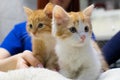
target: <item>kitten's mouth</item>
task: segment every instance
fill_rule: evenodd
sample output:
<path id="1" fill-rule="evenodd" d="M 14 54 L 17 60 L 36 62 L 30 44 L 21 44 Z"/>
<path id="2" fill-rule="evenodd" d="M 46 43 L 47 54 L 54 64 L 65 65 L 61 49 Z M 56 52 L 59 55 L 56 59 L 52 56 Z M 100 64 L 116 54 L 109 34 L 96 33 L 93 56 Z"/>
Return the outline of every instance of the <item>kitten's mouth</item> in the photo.
<path id="1" fill-rule="evenodd" d="M 31 33 L 31 36 L 37 38 L 37 36 L 36 35 Z"/>
<path id="2" fill-rule="evenodd" d="M 84 44 L 85 43 L 81 42 L 77 44 L 73 44 L 72 46 L 77 47 L 82 47 Z"/>

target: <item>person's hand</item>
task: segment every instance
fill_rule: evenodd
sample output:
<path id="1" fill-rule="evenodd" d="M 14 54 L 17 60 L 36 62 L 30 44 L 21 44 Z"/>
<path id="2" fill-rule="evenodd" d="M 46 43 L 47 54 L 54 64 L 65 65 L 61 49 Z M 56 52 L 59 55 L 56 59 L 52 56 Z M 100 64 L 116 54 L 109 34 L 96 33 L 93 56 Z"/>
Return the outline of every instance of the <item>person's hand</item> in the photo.
<path id="1" fill-rule="evenodd" d="M 36 67 L 42 67 L 42 64 L 31 54 L 33 53 L 29 51 L 25 51 L 22 53 L 20 53 L 16 55 L 3 59 L 0 60 L 0 71 L 5 71 L 17 69 L 22 68 L 27 68 L 31 66 Z"/>
<path id="2" fill-rule="evenodd" d="M 16 54 L 17 58 L 17 61 L 16 68 L 26 68 L 31 66 L 36 67 L 43 67 L 43 65 L 31 54 L 33 53 L 27 50 L 25 51 L 24 52 L 17 55 Z"/>

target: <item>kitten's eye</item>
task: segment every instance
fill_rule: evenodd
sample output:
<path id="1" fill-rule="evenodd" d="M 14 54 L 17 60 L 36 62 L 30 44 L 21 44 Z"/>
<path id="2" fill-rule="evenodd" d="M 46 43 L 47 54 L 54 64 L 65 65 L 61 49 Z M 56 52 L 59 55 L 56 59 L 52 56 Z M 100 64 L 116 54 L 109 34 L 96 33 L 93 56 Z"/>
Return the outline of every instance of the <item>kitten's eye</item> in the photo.
<path id="1" fill-rule="evenodd" d="M 29 26 L 32 30 L 32 26 L 33 27 L 31 23 Z"/>
<path id="2" fill-rule="evenodd" d="M 41 23 L 39 23 L 38 28 L 42 28 L 43 26 L 43 24 Z"/>
<path id="3" fill-rule="evenodd" d="M 87 32 L 89 31 L 89 27 L 87 26 L 85 26 L 84 31 Z"/>
<path id="4" fill-rule="evenodd" d="M 73 33 L 77 32 L 77 31 L 75 27 L 72 27 L 68 29 Z"/>

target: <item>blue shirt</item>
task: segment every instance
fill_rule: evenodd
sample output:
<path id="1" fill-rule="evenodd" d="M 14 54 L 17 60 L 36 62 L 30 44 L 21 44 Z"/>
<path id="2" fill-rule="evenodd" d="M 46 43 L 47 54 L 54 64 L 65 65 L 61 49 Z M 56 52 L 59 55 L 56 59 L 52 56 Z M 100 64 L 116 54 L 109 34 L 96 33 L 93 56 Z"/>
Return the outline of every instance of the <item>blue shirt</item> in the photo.
<path id="1" fill-rule="evenodd" d="M 2 43 L 0 47 L 7 49 L 10 53 L 11 55 L 15 55 L 16 54 L 24 51 L 25 50 L 30 50 L 31 51 L 32 50 L 31 45 L 31 38 L 27 32 L 26 29 L 26 22 L 21 23 L 16 25 L 15 26 L 13 29 L 7 36 Z"/>
<path id="2" fill-rule="evenodd" d="M 28 50 L 32 51 L 31 37 L 30 36 L 27 32 L 26 29 L 26 22 L 21 23 L 16 25 L 15 26 L 11 32 L 9 33 L 0 46 L 0 47 L 4 48 L 9 51 L 9 52 L 11 55 L 15 55 L 15 54 L 23 52 L 24 50 Z M 95 37 L 93 33 L 92 35 L 92 39 L 96 40 L 95 39 Z"/>

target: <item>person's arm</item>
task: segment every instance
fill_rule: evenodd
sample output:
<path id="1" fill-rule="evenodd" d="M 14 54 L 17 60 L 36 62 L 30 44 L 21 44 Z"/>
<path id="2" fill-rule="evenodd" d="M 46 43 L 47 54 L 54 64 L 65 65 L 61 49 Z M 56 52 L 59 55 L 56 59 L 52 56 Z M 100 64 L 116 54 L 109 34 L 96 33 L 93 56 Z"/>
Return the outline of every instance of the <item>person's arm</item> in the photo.
<path id="1" fill-rule="evenodd" d="M 10 53 L 6 50 L 4 48 L 0 48 L 0 71 L 5 71 L 13 69 L 15 69 L 15 65 L 14 64 L 15 60 L 14 59 L 10 59 L 7 57 L 10 57 Z"/>
<path id="2" fill-rule="evenodd" d="M 117 34 L 116 32 L 116 35 L 115 35 L 104 45 L 102 49 L 103 53 L 104 56 L 108 64 L 111 65 L 113 63 L 115 63 L 119 58 L 120 60 L 120 30 Z"/>
<path id="3" fill-rule="evenodd" d="M 6 50 L 4 48 L 0 48 L 0 59 L 2 59 L 6 58 L 10 56 L 10 53 Z"/>
<path id="4" fill-rule="evenodd" d="M 0 53 L 1 51 L 0 56 L 0 71 L 5 71 L 17 69 L 22 68 L 28 68 L 30 66 L 38 67 L 42 67 L 42 64 L 31 54 L 33 53 L 29 51 L 25 51 L 22 53 L 16 54 L 18 55 L 10 56 L 10 55 L 8 51 L 2 48 L 0 48 Z"/>

